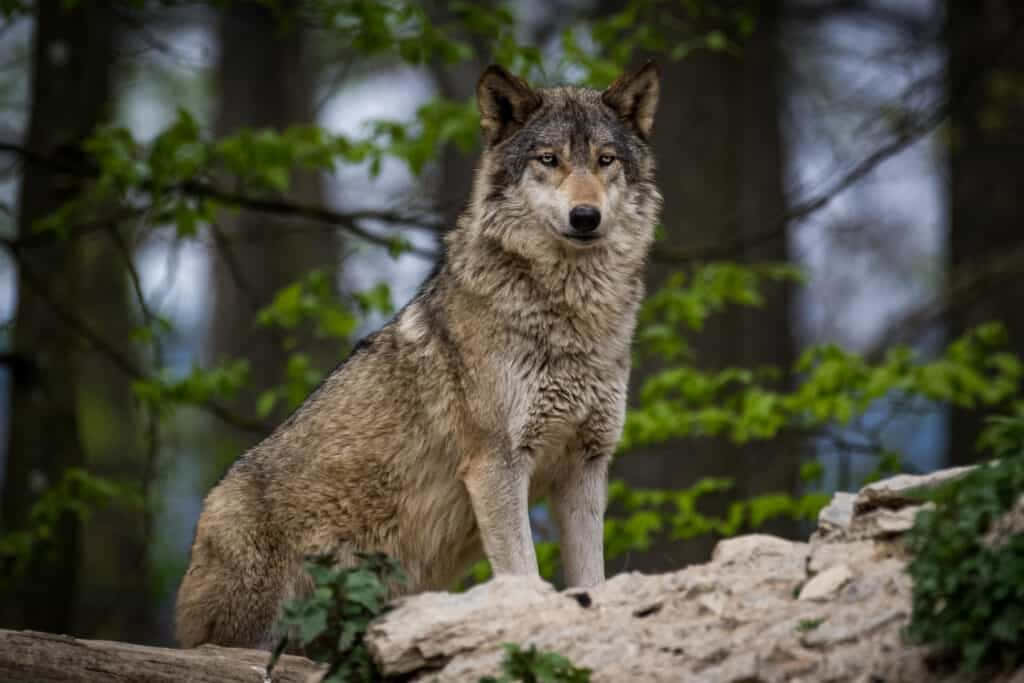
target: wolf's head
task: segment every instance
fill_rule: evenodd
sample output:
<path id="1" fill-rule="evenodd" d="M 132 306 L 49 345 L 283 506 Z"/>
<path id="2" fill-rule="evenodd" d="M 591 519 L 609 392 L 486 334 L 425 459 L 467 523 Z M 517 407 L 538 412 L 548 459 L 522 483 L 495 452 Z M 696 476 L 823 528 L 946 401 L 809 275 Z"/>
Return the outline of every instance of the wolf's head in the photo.
<path id="1" fill-rule="evenodd" d="M 661 201 L 654 184 L 654 161 L 648 145 L 658 98 L 658 68 L 650 63 L 635 72 L 623 76 L 604 91 L 571 87 L 536 89 L 496 65 L 487 68 L 478 82 L 477 92 L 485 149 L 475 182 L 469 229 L 501 242 L 504 248 L 528 257 L 585 255 L 595 249 L 635 255 L 647 251 Z"/>

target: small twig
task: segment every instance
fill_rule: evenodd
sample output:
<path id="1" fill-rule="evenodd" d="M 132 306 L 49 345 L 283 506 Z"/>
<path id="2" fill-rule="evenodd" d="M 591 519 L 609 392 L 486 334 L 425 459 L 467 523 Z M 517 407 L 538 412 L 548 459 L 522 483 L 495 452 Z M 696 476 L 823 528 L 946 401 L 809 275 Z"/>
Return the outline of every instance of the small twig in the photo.
<path id="1" fill-rule="evenodd" d="M 223 259 L 229 274 L 238 290 L 242 292 L 246 299 L 252 312 L 256 315 L 260 312 L 260 302 L 252 286 L 247 279 L 231 245 L 230 240 L 217 223 L 211 221 L 210 229 L 214 239 L 214 246 Z M 285 337 L 276 325 L 270 327 L 270 333 L 275 343 L 282 348 L 286 348 Z"/>
<path id="2" fill-rule="evenodd" d="M 150 308 L 162 309 L 170 292 L 173 288 L 177 273 L 180 257 L 181 241 L 175 237 L 166 248 L 165 272 L 161 284 L 155 288 L 155 294 L 150 298 L 154 301 Z"/>
<path id="3" fill-rule="evenodd" d="M 209 227 L 217 250 L 224 262 L 227 270 L 239 291 L 244 294 L 252 310 L 255 311 L 259 309 L 259 302 L 251 286 L 245 276 L 240 264 L 235 256 L 234 251 L 227 236 L 217 223 L 211 222 Z"/>
<path id="4" fill-rule="evenodd" d="M 143 509 L 143 528 L 139 562 L 144 568 L 148 562 L 148 550 L 152 536 L 153 523 L 152 500 L 152 486 L 160 451 L 160 418 L 158 406 L 149 403 L 147 412 L 146 449 L 141 480 L 141 493 Z M 139 273 L 134 261 L 134 254 L 124 239 L 116 225 L 111 225 L 109 231 L 112 241 L 119 252 L 129 273 L 136 299 L 143 317 L 144 324 L 151 329 L 153 363 L 158 370 L 164 366 L 164 353 L 160 334 L 152 326 L 156 318 L 146 300 Z M 148 214 L 144 214 L 140 219 L 140 226 L 145 224 Z"/>

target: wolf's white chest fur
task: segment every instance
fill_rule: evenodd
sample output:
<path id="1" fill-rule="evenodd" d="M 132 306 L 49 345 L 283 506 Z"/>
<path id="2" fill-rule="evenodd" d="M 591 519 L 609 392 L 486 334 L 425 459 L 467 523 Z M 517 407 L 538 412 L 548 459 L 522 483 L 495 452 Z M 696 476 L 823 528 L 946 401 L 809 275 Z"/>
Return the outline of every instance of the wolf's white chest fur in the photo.
<path id="1" fill-rule="evenodd" d="M 502 390 L 507 408 L 509 441 L 512 448 L 532 460 L 533 491 L 535 496 L 543 496 L 549 482 L 557 478 L 558 472 L 568 465 L 566 459 L 579 452 L 579 443 L 588 426 L 588 419 L 596 414 L 615 414 L 619 412 L 620 394 L 624 393 L 627 370 L 624 366 L 600 355 L 572 354 L 548 354 L 537 363 L 506 361 Z"/>

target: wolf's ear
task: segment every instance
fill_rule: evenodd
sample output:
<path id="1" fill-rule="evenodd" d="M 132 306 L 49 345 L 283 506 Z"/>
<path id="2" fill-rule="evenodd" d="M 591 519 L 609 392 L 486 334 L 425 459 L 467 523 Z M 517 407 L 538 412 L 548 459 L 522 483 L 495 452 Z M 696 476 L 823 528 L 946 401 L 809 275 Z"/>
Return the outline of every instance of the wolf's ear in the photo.
<path id="1" fill-rule="evenodd" d="M 659 87 L 660 69 L 655 63 L 649 61 L 637 71 L 622 75 L 602 93 L 602 101 L 616 112 L 621 119 L 644 139 L 648 138 L 652 129 L 659 96 Z"/>
<path id="2" fill-rule="evenodd" d="M 481 117 L 481 125 L 487 145 L 493 145 L 510 135 L 523 126 L 528 118 L 541 104 L 541 98 L 524 80 L 511 74 L 498 65 L 490 65 L 483 73 L 478 82 L 477 89 L 477 102 Z"/>

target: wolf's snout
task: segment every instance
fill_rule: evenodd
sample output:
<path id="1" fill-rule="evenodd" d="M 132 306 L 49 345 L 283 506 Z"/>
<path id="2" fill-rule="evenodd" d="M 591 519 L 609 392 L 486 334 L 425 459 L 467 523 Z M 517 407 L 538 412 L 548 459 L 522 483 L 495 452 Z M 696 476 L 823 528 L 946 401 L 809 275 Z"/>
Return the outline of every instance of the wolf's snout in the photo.
<path id="1" fill-rule="evenodd" d="M 580 205 L 571 209 L 569 215 L 569 221 L 571 226 L 576 232 L 583 233 L 588 233 L 593 231 L 599 226 L 601 219 L 601 214 L 599 209 L 593 206 L 585 205 Z"/>

